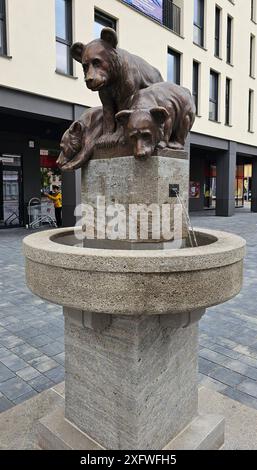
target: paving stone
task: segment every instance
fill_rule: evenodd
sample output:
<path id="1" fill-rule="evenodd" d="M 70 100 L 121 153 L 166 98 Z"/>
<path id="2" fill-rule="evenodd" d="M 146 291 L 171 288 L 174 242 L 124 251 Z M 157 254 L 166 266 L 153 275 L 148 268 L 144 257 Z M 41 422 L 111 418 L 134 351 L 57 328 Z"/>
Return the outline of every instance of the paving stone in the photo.
<path id="1" fill-rule="evenodd" d="M 204 348 L 199 353 L 199 355 L 200 357 L 208 360 L 219 365 L 223 365 L 227 364 L 230 360 L 228 357 L 211 350 Z"/>
<path id="2" fill-rule="evenodd" d="M 64 343 L 56 342 L 51 343 L 53 344 L 48 344 L 44 346 L 39 347 L 40 351 L 46 355 L 51 356 L 49 357 L 54 356 L 63 352 L 64 350 Z"/>
<path id="3" fill-rule="evenodd" d="M 59 364 L 64 365 L 65 361 L 65 352 L 62 353 L 52 357 L 52 359 L 59 363 Z"/>
<path id="4" fill-rule="evenodd" d="M 28 361 L 30 365 L 38 370 L 38 371 L 43 373 L 50 370 L 55 368 L 58 367 L 59 364 L 55 361 L 51 359 L 46 356 L 42 356 Z"/>
<path id="5" fill-rule="evenodd" d="M 243 404 L 253 408 L 257 409 L 257 399 L 245 393 L 244 393 L 237 389 L 230 387 L 228 387 L 223 390 L 220 390 L 220 393 L 227 396 L 232 399 L 240 402 Z"/>
<path id="6" fill-rule="evenodd" d="M 238 373 L 223 367 L 219 367 L 211 371 L 209 375 L 213 378 L 227 385 L 231 386 L 235 386 L 241 383 L 245 378 L 245 377 Z"/>
<path id="7" fill-rule="evenodd" d="M 4 412 L 13 407 L 15 405 L 12 402 L 5 397 L 1 396 L 3 397 L 0 397 L 0 413 Z"/>
<path id="8" fill-rule="evenodd" d="M 254 368 L 243 363 L 239 361 L 232 360 L 228 362 L 227 361 L 226 367 L 247 377 L 252 379 L 257 380 L 257 369 Z"/>
<path id="9" fill-rule="evenodd" d="M 6 349 L 8 348 L 0 347 L 0 361 L 1 359 L 2 358 L 9 355 L 10 354 L 10 350 Z"/>
<path id="10" fill-rule="evenodd" d="M 227 387 L 227 385 L 214 379 L 210 377 L 206 376 L 203 375 L 200 379 L 199 382 L 201 386 L 206 386 L 204 387 L 210 388 L 215 391 L 220 392 L 226 389 Z"/>
<path id="11" fill-rule="evenodd" d="M 15 336 L 7 334 L 9 335 L 3 338 L 1 336 L 0 341 L 0 345 L 1 345 L 7 348 L 12 348 L 21 344 L 24 344 L 24 340 Z"/>
<path id="12" fill-rule="evenodd" d="M 5 381 L 11 378 L 15 377 L 15 374 L 9 369 L 1 362 L 0 363 L 0 383 Z"/>
<path id="13" fill-rule="evenodd" d="M 22 359 L 17 356 L 17 355 L 10 353 L 9 355 L 2 358 L 1 357 L 1 362 L 12 371 L 15 372 L 22 369 L 26 367 L 26 362 Z"/>
<path id="14" fill-rule="evenodd" d="M 199 357 L 198 364 L 199 368 L 199 372 L 203 374 L 208 376 L 210 372 L 214 370 L 218 367 L 219 367 L 218 364 L 215 363 L 201 357 Z"/>
<path id="15" fill-rule="evenodd" d="M 38 394 L 38 392 L 34 389 L 29 392 L 25 394 L 24 394 L 17 398 L 13 400 L 13 402 L 16 406 L 17 405 L 24 402 L 25 401 L 29 399 Z"/>
<path id="16" fill-rule="evenodd" d="M 17 372 L 16 374 L 25 381 L 28 381 L 33 379 L 41 375 L 39 371 L 32 367 L 29 366 L 25 368 L 18 371 Z"/>
<path id="17" fill-rule="evenodd" d="M 12 349 L 9 351 L 17 355 L 26 361 L 33 359 L 42 355 L 41 351 L 27 344 L 23 344 Z M 0 358 L 1 356 L 1 349 L 0 351 Z"/>
<path id="18" fill-rule="evenodd" d="M 13 400 L 31 391 L 32 389 L 33 388 L 21 379 L 16 377 L 8 380 L 2 383 L 0 383 L 0 390 L 9 400 Z"/>
<path id="19" fill-rule="evenodd" d="M 245 380 L 239 385 L 238 385 L 237 389 L 253 397 L 257 398 L 257 383 L 256 381 L 248 380 L 249 379 Z"/>
<path id="20" fill-rule="evenodd" d="M 41 376 L 34 379 L 28 382 L 29 385 L 38 392 L 41 392 L 47 389 L 52 387 L 54 384 L 54 382 L 52 381 L 47 377 L 41 375 Z"/>
<path id="21" fill-rule="evenodd" d="M 40 347 L 49 344 L 53 342 L 53 339 L 48 336 L 44 334 L 40 335 L 37 336 L 32 338 L 29 338 L 27 341 L 29 344 L 35 347 Z"/>
<path id="22" fill-rule="evenodd" d="M 220 345 L 214 343 L 214 344 L 209 345 L 209 349 L 219 353 L 232 359 L 236 359 L 240 360 L 241 354 L 238 352 Z"/>
<path id="23" fill-rule="evenodd" d="M 60 366 L 58 366 L 58 367 L 49 371 L 45 372 L 45 374 L 44 375 L 48 377 L 51 380 L 56 383 L 58 383 L 64 381 L 65 372 L 64 367 Z"/>
<path id="24" fill-rule="evenodd" d="M 40 335 L 40 330 L 33 327 L 30 327 L 20 331 L 18 336 L 24 339 L 28 339 L 33 338 L 39 335 Z"/>

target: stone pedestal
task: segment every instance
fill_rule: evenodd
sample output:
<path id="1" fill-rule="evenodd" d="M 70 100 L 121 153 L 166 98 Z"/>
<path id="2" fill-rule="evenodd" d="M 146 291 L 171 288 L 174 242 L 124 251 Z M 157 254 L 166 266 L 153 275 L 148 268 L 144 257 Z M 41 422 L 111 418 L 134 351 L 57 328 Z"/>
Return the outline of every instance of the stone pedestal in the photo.
<path id="1" fill-rule="evenodd" d="M 161 449 L 192 420 L 197 413 L 198 396 L 197 377 L 197 359 L 198 327 L 196 323 L 184 328 L 173 326 L 172 318 L 162 319 L 158 316 L 145 317 L 111 316 L 94 316 L 65 309 L 66 393 L 65 417 L 106 449 Z"/>
<path id="2" fill-rule="evenodd" d="M 164 156 L 158 155 L 145 160 L 136 159 L 132 156 L 128 157 L 104 158 L 98 158 L 89 162 L 88 166 L 82 170 L 82 194 L 81 198 L 82 204 L 88 204 L 95 208 L 96 215 L 98 206 L 98 220 L 100 212 L 104 212 L 108 206 L 118 204 L 125 207 L 127 227 L 126 235 L 121 239 L 134 242 L 158 242 L 174 240 L 174 207 L 179 204 L 173 188 L 177 189 L 186 209 L 188 205 L 189 160 L 187 152 L 167 150 Z M 135 231 L 137 236 L 132 238 L 129 229 L 129 218 L 132 213 L 132 205 L 141 205 L 149 207 L 149 223 L 148 238 L 140 238 L 139 220 Z M 170 205 L 170 226 L 171 234 L 167 240 L 162 229 L 159 237 L 152 233 L 152 221 L 154 216 L 150 205 L 158 206 L 161 214 L 161 230 L 162 228 L 162 204 Z M 106 227 L 95 227 L 94 237 L 100 239 L 107 239 Z M 182 223 L 181 238 L 185 239 L 188 234 L 185 217 L 181 215 Z M 99 206 L 99 197 L 104 199 L 105 208 L 102 199 Z M 157 225 L 155 220 L 153 226 Z"/>
<path id="3" fill-rule="evenodd" d="M 65 308 L 65 346 L 66 350 L 65 411 L 65 418 L 61 410 L 41 420 L 38 430 L 40 443 L 43 448 L 78 449 L 154 450 L 184 448 L 217 448 L 223 443 L 224 433 L 224 422 L 222 418 L 213 416 L 198 416 L 198 386 L 197 382 L 198 342 L 198 320 L 204 314 L 203 310 L 178 315 L 130 316 L 116 316 L 93 314 Z"/>

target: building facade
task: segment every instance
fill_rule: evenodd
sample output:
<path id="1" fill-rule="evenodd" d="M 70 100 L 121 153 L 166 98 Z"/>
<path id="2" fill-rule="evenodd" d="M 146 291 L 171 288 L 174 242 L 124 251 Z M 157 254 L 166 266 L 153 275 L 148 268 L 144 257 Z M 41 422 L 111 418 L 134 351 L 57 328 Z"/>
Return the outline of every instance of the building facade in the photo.
<path id="1" fill-rule="evenodd" d="M 41 188 L 49 188 L 61 178 L 55 163 L 62 134 L 72 121 L 80 116 L 85 109 L 99 104 L 98 96 L 87 89 L 84 82 L 82 67 L 70 59 L 69 48 L 72 43 L 78 41 L 89 42 L 94 37 L 98 37 L 103 26 L 115 27 L 119 37 L 119 46 L 141 56 L 159 69 L 165 80 L 171 80 L 192 90 L 197 109 L 196 121 L 187 144 L 190 154 L 190 210 L 215 209 L 217 215 L 229 216 L 247 200 L 251 200 L 251 209 L 257 212 L 257 109 L 255 104 L 257 95 L 257 75 L 256 52 L 257 22 L 256 0 L 50 0 L 26 0 L 21 8 L 20 0 L 0 0 L 0 220 L 3 225 L 24 225 L 28 222 L 27 207 L 31 198 L 41 198 Z M 74 205 L 78 202 L 79 184 L 79 172 L 62 175 L 64 203 L 64 223 L 71 224 Z"/>

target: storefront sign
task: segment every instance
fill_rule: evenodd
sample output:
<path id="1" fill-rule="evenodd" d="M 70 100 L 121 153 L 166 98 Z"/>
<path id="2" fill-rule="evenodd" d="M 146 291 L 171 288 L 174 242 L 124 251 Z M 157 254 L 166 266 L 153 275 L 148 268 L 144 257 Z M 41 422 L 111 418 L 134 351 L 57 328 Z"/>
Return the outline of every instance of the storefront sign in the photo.
<path id="1" fill-rule="evenodd" d="M 40 149 L 40 156 L 48 156 L 49 155 L 49 151 L 44 149 Z"/>
<path id="2" fill-rule="evenodd" d="M 163 18 L 163 0 L 122 0 L 126 3 L 140 10 L 147 15 L 152 17 L 162 22 Z"/>
<path id="3" fill-rule="evenodd" d="M 198 182 L 190 182 L 190 198 L 198 198 L 196 199 L 200 198 L 200 183 Z"/>

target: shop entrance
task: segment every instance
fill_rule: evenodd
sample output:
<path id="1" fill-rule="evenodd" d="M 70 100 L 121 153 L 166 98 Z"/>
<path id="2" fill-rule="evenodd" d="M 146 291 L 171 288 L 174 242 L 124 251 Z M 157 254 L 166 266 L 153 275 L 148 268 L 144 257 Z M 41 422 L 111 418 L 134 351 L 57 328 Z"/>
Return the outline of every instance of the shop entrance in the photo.
<path id="1" fill-rule="evenodd" d="M 216 183 L 217 179 L 216 174 L 216 163 L 210 162 L 206 162 L 205 171 L 204 193 L 204 208 L 207 209 L 215 209 L 216 207 Z"/>
<path id="2" fill-rule="evenodd" d="M 4 228 L 17 227 L 23 225 L 22 214 L 22 177 L 21 156 L 13 155 L 8 155 L 2 154 L 0 157 L 0 228 Z"/>

